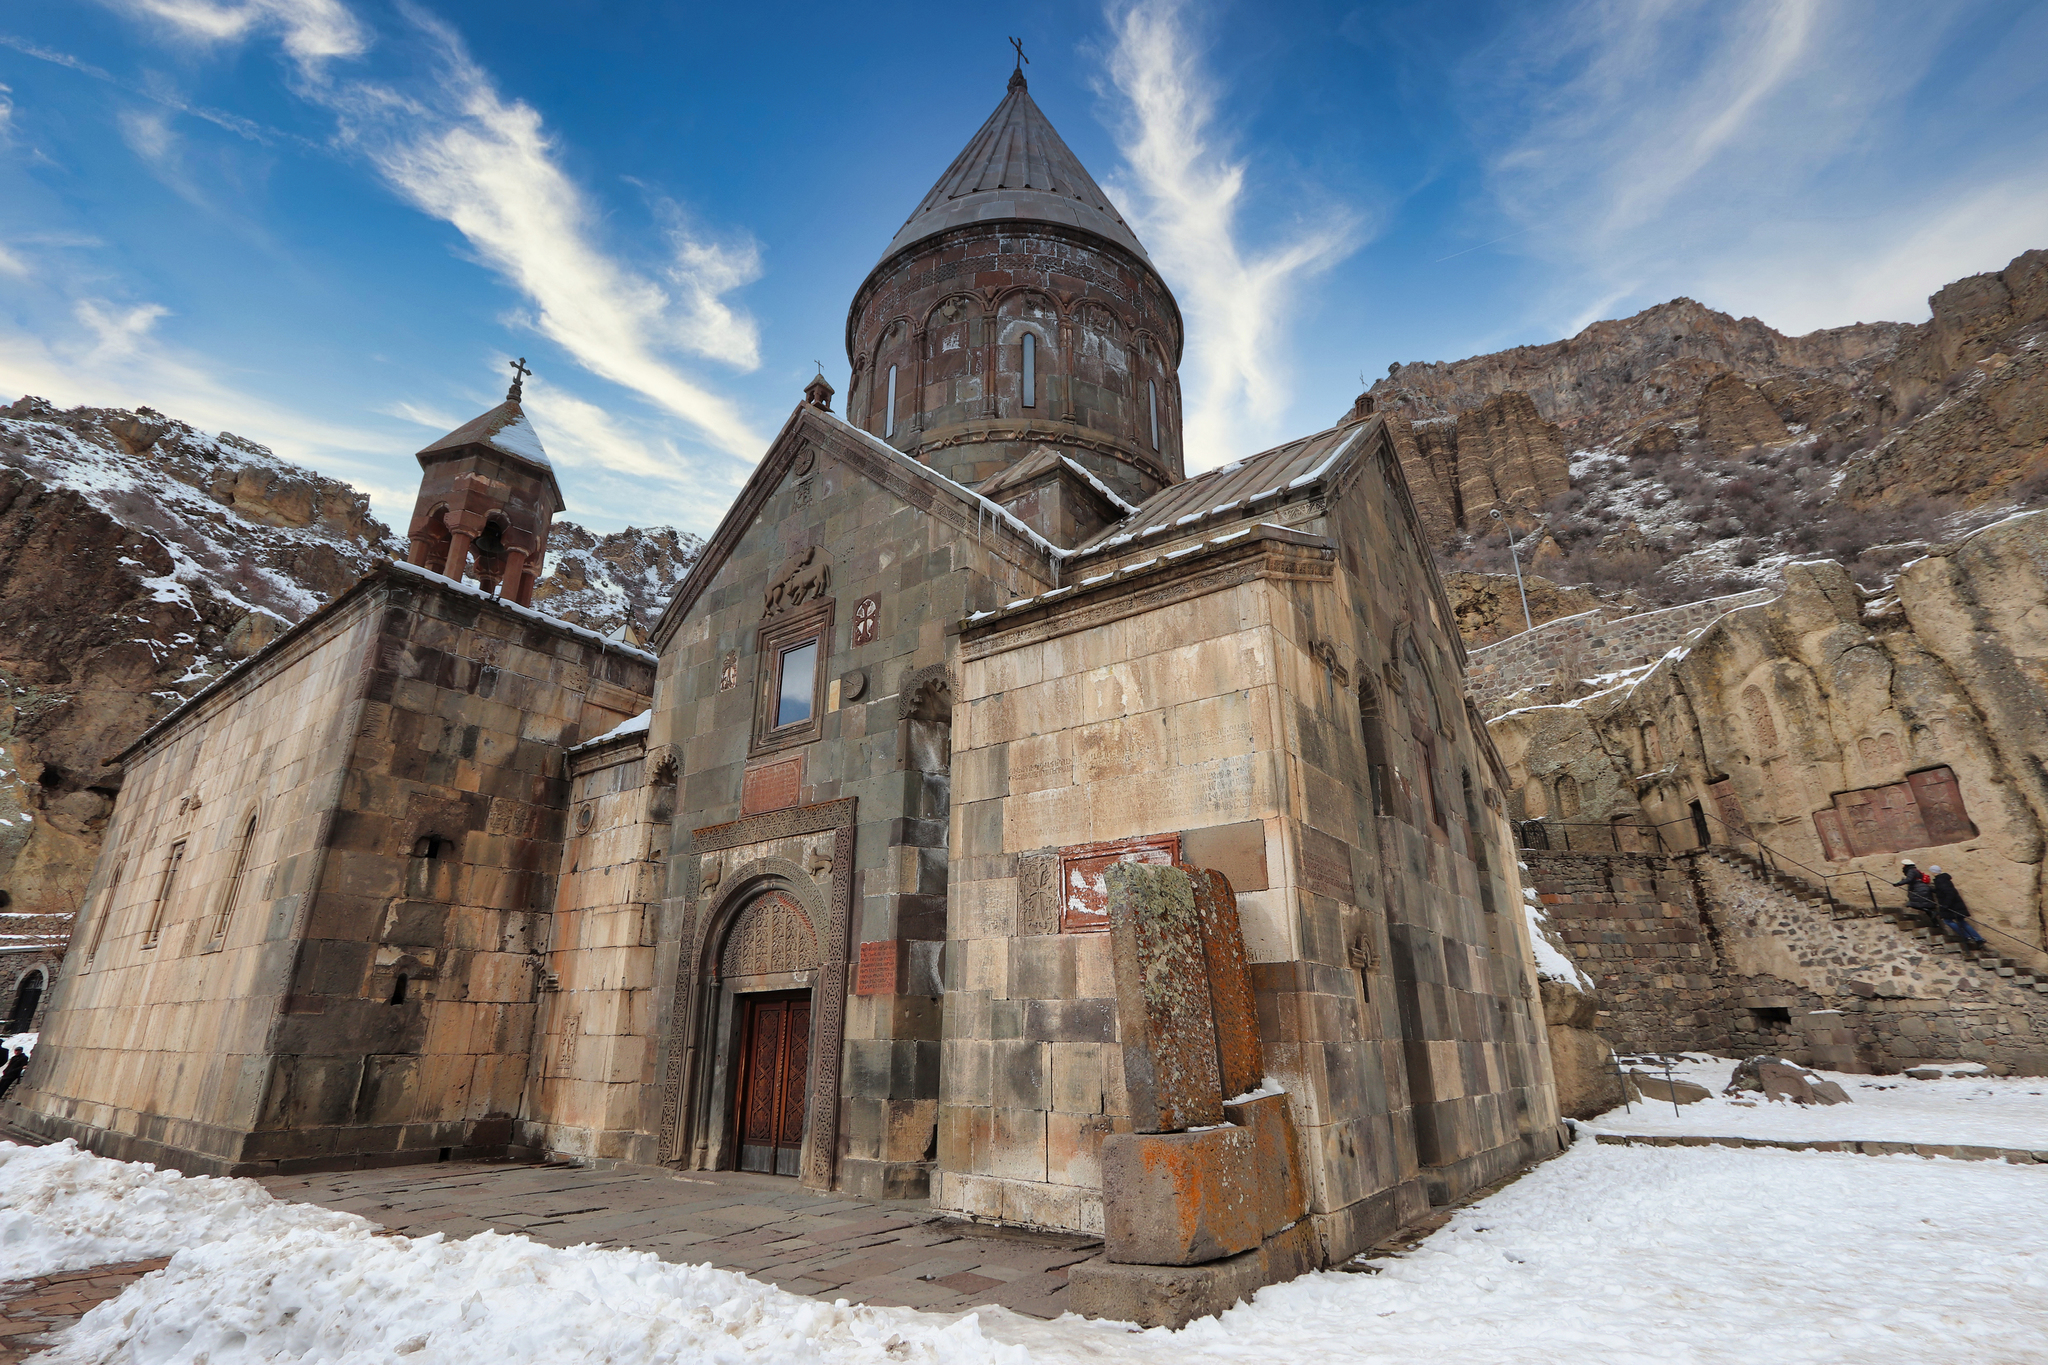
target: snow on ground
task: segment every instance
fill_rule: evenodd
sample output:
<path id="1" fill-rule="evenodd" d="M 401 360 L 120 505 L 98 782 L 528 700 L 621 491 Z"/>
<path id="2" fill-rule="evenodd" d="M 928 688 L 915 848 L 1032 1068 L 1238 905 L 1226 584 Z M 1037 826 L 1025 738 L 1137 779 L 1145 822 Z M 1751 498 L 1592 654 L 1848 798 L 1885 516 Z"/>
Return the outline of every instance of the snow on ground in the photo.
<path id="1" fill-rule="evenodd" d="M 295 1227 L 332 1231 L 345 1227 L 351 1217 L 314 1207 L 277 1202 L 255 1181 L 184 1176 L 143 1163 L 121 1162 L 90 1156 L 69 1142 L 32 1148 L 0 1141 L 0 1280 L 19 1279 L 103 1264 L 146 1259 L 217 1240 L 259 1225 L 271 1236 Z"/>
<path id="2" fill-rule="evenodd" d="M 645 1253 L 552 1247 L 491 1233 L 459 1241 L 379 1236 L 365 1219 L 272 1201 L 254 1182 L 188 1180 L 59 1148 L 0 1150 L 0 1202 L 11 1264 L 63 1263 L 43 1247 L 103 1239 L 93 1255 L 140 1257 L 179 1248 L 170 1265 L 88 1314 L 43 1361 L 51 1365 L 120 1361 L 233 1363 L 272 1360 L 520 1365 L 524 1362 L 653 1361 L 1099 1365 L 1309 1361 L 1546 1365 L 1739 1365 L 1829 1362 L 2001 1365 L 2040 1357 L 2048 1297 L 2048 1172 L 2038 1167 L 1756 1150 L 1620 1148 L 1583 1143 L 1480 1203 L 1376 1275 L 1319 1274 L 1261 1291 L 1254 1302 L 1176 1333 L 1066 1318 L 1049 1324 L 992 1308 L 961 1316 L 837 1305 L 787 1294 L 732 1272 L 668 1265 Z"/>
<path id="3" fill-rule="evenodd" d="M 1796 1140 L 1865 1140 L 2048 1149 L 2048 1078 L 1989 1076 L 1923 1081 L 1901 1076 L 1875 1076 L 1821 1071 L 1817 1073 L 1842 1085 L 1852 1103 L 1830 1106 L 1767 1101 L 1755 1092 L 1723 1097 L 1736 1061 L 1693 1054 L 1670 1070 L 1674 1077 L 1707 1087 L 1711 1097 L 1673 1110 L 1669 1103 L 1643 1101 L 1609 1111 L 1580 1126 L 1594 1131 L 1653 1135 L 1686 1134 Z M 1633 1068 L 1661 1078 L 1663 1068 L 1641 1064 Z"/>
<path id="4" fill-rule="evenodd" d="M 24 1032 L 10 1035 L 0 1042 L 0 1056 L 10 1055 L 14 1049 L 19 1048 L 32 1055 L 39 1037 L 39 1032 Z"/>

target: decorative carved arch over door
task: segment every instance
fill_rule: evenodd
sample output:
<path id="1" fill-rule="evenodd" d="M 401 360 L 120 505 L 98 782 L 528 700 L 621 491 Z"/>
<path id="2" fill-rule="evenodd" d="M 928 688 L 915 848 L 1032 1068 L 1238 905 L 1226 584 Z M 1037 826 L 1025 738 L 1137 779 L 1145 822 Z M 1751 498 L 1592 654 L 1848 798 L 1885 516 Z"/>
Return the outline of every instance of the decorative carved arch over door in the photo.
<path id="1" fill-rule="evenodd" d="M 801 967 L 769 966 L 760 976 L 813 974 L 809 1096 L 805 1106 L 811 1126 L 801 1178 L 805 1185 L 828 1190 L 834 1181 L 845 1009 L 855 801 L 842 800 L 779 811 L 690 832 L 688 847 L 676 855 L 694 863 L 693 891 L 685 914 L 666 1031 L 662 1109 L 659 1121 L 660 1160 L 685 1165 L 705 1155 L 695 1144 L 719 1116 L 713 1113 L 710 1051 L 717 1043 L 719 1000 L 738 968 L 761 962 L 807 962 Z M 801 866 L 787 857 L 788 841 L 830 832 L 830 859 L 817 866 Z M 799 915 L 810 939 L 806 959 L 803 936 L 786 916 Z M 763 904 L 774 898 L 787 899 L 788 906 Z"/>

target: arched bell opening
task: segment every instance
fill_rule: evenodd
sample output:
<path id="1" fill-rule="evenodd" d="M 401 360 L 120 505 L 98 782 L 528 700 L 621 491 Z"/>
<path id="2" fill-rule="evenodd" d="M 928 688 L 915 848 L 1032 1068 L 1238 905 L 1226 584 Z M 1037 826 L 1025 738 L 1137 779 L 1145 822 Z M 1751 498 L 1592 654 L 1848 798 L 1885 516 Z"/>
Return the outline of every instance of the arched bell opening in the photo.
<path id="1" fill-rule="evenodd" d="M 410 542 L 409 563 L 439 572 L 446 565 L 452 541 L 452 533 L 447 522 L 448 509 L 445 504 L 433 508 L 425 520 L 414 529 L 409 538 Z"/>

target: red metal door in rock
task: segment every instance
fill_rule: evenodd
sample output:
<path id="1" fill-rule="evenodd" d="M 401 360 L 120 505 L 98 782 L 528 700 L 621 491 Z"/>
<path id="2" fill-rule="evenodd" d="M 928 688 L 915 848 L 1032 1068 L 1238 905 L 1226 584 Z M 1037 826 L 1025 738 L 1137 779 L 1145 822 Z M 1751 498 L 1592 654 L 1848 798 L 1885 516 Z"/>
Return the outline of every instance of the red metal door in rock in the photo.
<path id="1" fill-rule="evenodd" d="M 796 1176 L 805 1123 L 811 1005 L 808 993 L 741 996 L 743 1019 L 738 1118 L 739 1169 Z"/>

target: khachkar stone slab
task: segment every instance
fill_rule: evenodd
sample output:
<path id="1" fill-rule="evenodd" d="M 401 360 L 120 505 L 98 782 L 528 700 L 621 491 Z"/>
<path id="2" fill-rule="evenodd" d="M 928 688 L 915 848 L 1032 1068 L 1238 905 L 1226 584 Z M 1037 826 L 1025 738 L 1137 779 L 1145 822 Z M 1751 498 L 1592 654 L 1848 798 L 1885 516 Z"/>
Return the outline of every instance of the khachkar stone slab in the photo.
<path id="1" fill-rule="evenodd" d="M 1225 1099 L 1254 1092 L 1262 1086 L 1265 1068 L 1255 1000 L 1236 897 L 1228 878 L 1220 871 L 1180 865 L 1190 880 L 1201 931 L 1217 1043 L 1220 1092 Z"/>
<path id="2" fill-rule="evenodd" d="M 1217 1036 L 1202 925 L 1190 876 L 1178 867 L 1125 862 L 1108 868 L 1105 878 L 1125 1078 L 1135 1132 L 1163 1133 L 1222 1122 L 1222 1096 L 1217 1060 Z"/>

